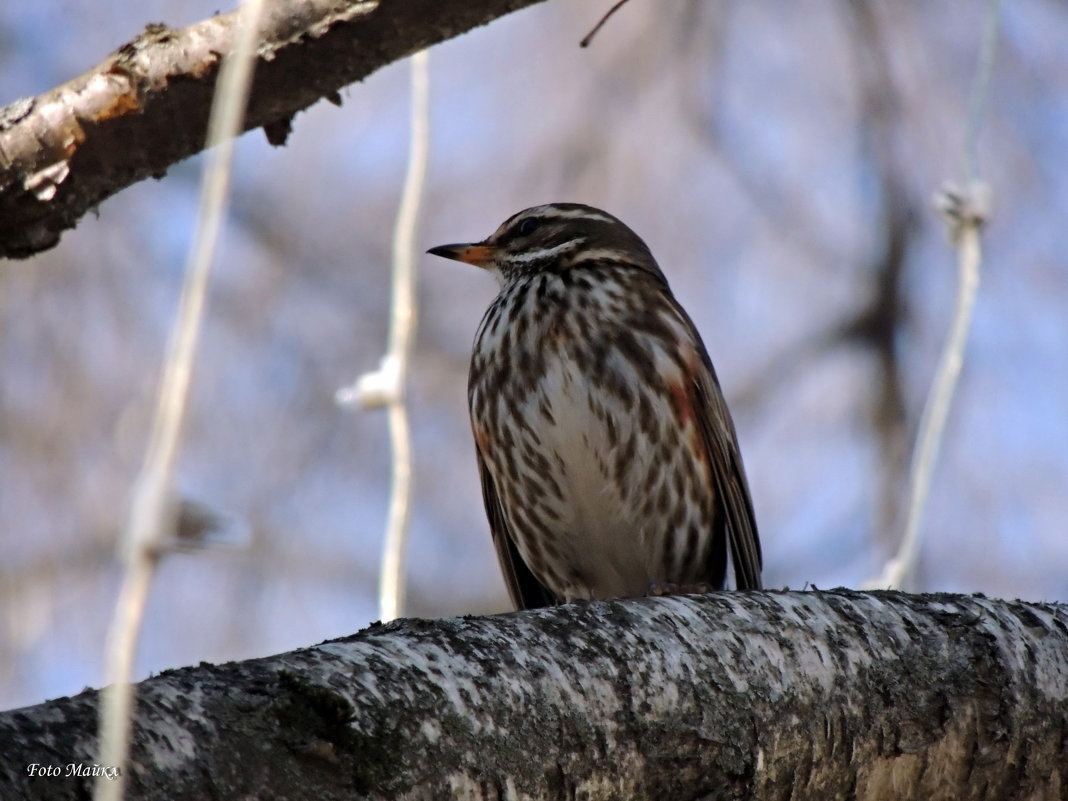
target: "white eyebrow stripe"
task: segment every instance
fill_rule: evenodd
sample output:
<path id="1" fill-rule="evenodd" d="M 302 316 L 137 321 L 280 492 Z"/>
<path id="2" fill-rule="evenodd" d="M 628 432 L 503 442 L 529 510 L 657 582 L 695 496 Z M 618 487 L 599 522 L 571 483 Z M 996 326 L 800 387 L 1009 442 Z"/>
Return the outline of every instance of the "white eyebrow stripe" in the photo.
<path id="1" fill-rule="evenodd" d="M 556 206 L 550 205 L 538 207 L 526 216 L 533 217 L 543 217 L 547 219 L 557 218 L 558 219 L 586 219 L 609 223 L 614 223 L 616 219 L 592 210 L 580 209 L 562 209 Z"/>
<path id="2" fill-rule="evenodd" d="M 626 253 L 616 249 L 602 248 L 586 250 L 582 252 L 582 261 L 598 260 L 615 261 L 630 261 Z"/>
<path id="3" fill-rule="evenodd" d="M 512 263 L 524 263 L 541 260 L 552 256 L 571 248 L 577 243 L 583 241 L 582 238 L 576 238 L 555 246 L 538 250 L 528 251 L 520 253 L 509 254 L 506 258 L 507 262 Z"/>

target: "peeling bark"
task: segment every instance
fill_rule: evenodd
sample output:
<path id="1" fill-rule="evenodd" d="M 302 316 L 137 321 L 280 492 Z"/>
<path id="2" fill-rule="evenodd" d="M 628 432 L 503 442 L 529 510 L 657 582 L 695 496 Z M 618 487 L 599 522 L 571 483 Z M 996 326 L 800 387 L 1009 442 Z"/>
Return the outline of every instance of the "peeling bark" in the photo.
<path id="1" fill-rule="evenodd" d="M 82 216 L 112 194 L 148 176 L 162 178 L 169 166 L 203 149 L 208 115 L 220 60 L 230 49 L 237 13 L 231 11 L 179 30 L 154 24 L 88 72 L 38 97 L 21 99 L 0 110 L 0 257 L 26 257 L 56 245 L 63 231 L 74 227 Z M 392 62 L 540 0 L 276 0 L 270 2 L 257 50 L 256 71 L 244 131 L 262 126 L 272 144 L 284 144 L 294 115 L 324 97 L 340 104 L 339 89 Z"/>
<path id="2" fill-rule="evenodd" d="M 495 617 L 400 621 L 325 644 L 269 658 L 169 671 L 140 684 L 127 798 L 506 799 L 944 799 L 1059 799 L 1068 791 L 1068 606 L 997 601 L 979 597 L 841 591 L 733 593 L 581 604 Z M 28 777 L 29 764 L 94 766 L 97 691 L 0 714 L 0 795 L 29 799 L 87 798 L 89 777 Z"/>

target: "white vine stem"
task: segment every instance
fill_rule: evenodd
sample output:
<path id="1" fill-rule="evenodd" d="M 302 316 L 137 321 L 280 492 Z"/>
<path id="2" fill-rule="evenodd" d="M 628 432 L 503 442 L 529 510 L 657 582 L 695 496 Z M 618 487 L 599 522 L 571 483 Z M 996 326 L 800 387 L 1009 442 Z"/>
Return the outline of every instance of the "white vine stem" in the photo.
<path id="1" fill-rule="evenodd" d="M 394 229 L 392 247 L 392 294 L 389 343 L 378 370 L 359 377 L 354 385 L 338 390 L 338 402 L 345 404 L 358 403 L 365 407 L 387 405 L 392 453 L 391 493 L 380 574 L 379 595 L 379 617 L 384 623 L 403 615 L 405 591 L 405 558 L 409 528 L 412 493 L 412 450 L 405 388 L 409 361 L 416 328 L 416 240 L 429 150 L 429 51 L 422 51 L 412 56 L 410 65 L 411 91 L 410 144 L 407 171 Z"/>
<path id="2" fill-rule="evenodd" d="M 405 594 L 405 558 L 410 520 L 412 488 L 412 462 L 409 421 L 405 393 L 408 363 L 416 328 L 415 287 L 416 238 L 428 156 L 429 54 L 425 50 L 413 55 L 411 62 L 411 113 L 409 162 L 393 237 L 393 298 L 389 354 L 396 362 L 398 391 L 389 406 L 389 423 L 394 453 L 391 497 L 381 571 L 379 599 L 381 621 L 393 620 L 402 614 Z"/>
<path id="3" fill-rule="evenodd" d="M 136 483 L 131 510 L 120 549 L 125 572 L 109 631 L 106 652 L 106 679 L 109 685 L 102 691 L 101 708 L 100 765 L 117 768 L 118 779 L 100 775 L 94 788 L 95 801 L 120 801 L 124 792 L 135 694 L 131 674 L 148 591 L 168 533 L 174 528 L 170 484 L 184 418 L 214 252 L 227 206 L 234 138 L 239 132 L 249 93 L 262 0 L 245 0 L 238 15 L 232 52 L 222 63 L 208 126 L 206 162 L 195 237 L 186 263 L 185 280 L 161 380 L 152 430 L 144 464 Z"/>
<path id="4" fill-rule="evenodd" d="M 981 257 L 979 233 L 981 221 L 974 220 L 962 225 L 958 233 L 957 250 L 958 276 L 955 309 L 951 329 L 939 360 L 935 376 L 920 422 L 917 444 L 911 464 L 908 515 L 901 547 L 897 555 L 889 561 L 883 576 L 872 583 L 877 586 L 894 589 L 902 588 L 912 574 L 919 554 L 921 528 L 935 463 L 939 453 L 946 421 L 961 369 L 978 285 Z"/>
<path id="5" fill-rule="evenodd" d="M 953 319 L 922 414 L 910 471 L 909 501 L 905 531 L 899 551 L 885 566 L 882 575 L 866 583 L 866 587 L 902 589 L 913 574 L 919 555 L 922 522 L 949 411 L 961 370 L 979 281 L 981 260 L 980 231 L 990 213 L 991 199 L 990 188 L 978 180 L 978 140 L 995 57 L 1000 13 L 1000 0 L 989 0 L 982 45 L 970 102 L 963 152 L 963 167 L 967 183 L 963 188 L 947 187 L 939 195 L 938 204 L 947 222 L 957 255 L 957 287 Z"/>

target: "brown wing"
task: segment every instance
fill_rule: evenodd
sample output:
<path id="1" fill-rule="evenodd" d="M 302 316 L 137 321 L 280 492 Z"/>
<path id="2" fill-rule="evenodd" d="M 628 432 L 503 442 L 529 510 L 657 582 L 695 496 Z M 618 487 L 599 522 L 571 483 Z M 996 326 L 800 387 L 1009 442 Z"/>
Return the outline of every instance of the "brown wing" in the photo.
<path id="1" fill-rule="evenodd" d="M 696 371 L 696 416 L 701 435 L 708 450 L 717 499 L 720 503 L 723 526 L 726 530 L 737 589 L 761 589 L 762 555 L 751 497 L 737 441 L 736 431 L 710 359 L 688 316 L 683 313 L 694 336 L 704 369 Z M 722 525 L 717 520 L 717 529 Z"/>
<path id="2" fill-rule="evenodd" d="M 509 531 L 494 483 L 481 453 L 476 449 L 485 508 L 503 576 L 512 602 L 518 610 L 531 609 L 555 605 L 558 599 L 534 575 L 521 556 Z"/>

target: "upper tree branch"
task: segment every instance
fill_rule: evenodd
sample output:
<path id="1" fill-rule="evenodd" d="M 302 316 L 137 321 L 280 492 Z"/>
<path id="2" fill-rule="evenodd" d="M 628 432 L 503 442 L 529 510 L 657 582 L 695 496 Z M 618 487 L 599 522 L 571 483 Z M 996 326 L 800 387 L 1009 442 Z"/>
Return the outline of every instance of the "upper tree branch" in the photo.
<path id="1" fill-rule="evenodd" d="M 296 799 L 574 799 L 938 799 L 1007 801 L 1061 797 L 1068 783 L 1068 607 L 972 597 L 838 592 L 732 593 L 585 604 L 486 618 L 400 621 L 333 642 L 275 657 L 164 673 L 140 684 L 128 789 L 129 799 L 285 798 Z M 0 715 L 0 787 L 7 798 L 82 798 L 88 795 L 88 778 L 28 776 L 27 766 L 94 765 L 97 692 Z"/>
<path id="2" fill-rule="evenodd" d="M 237 15 L 232 11 L 179 30 L 155 24 L 85 74 L 38 97 L 19 100 L 0 110 L 0 257 L 25 257 L 49 248 L 89 210 L 114 193 L 148 176 L 161 177 L 170 165 L 202 150 L 219 61 L 229 51 Z M 245 130 L 263 126 L 271 143 L 283 143 L 293 115 L 323 97 L 339 102 L 337 90 L 401 58 L 539 0 L 275 0 L 262 32 Z"/>

